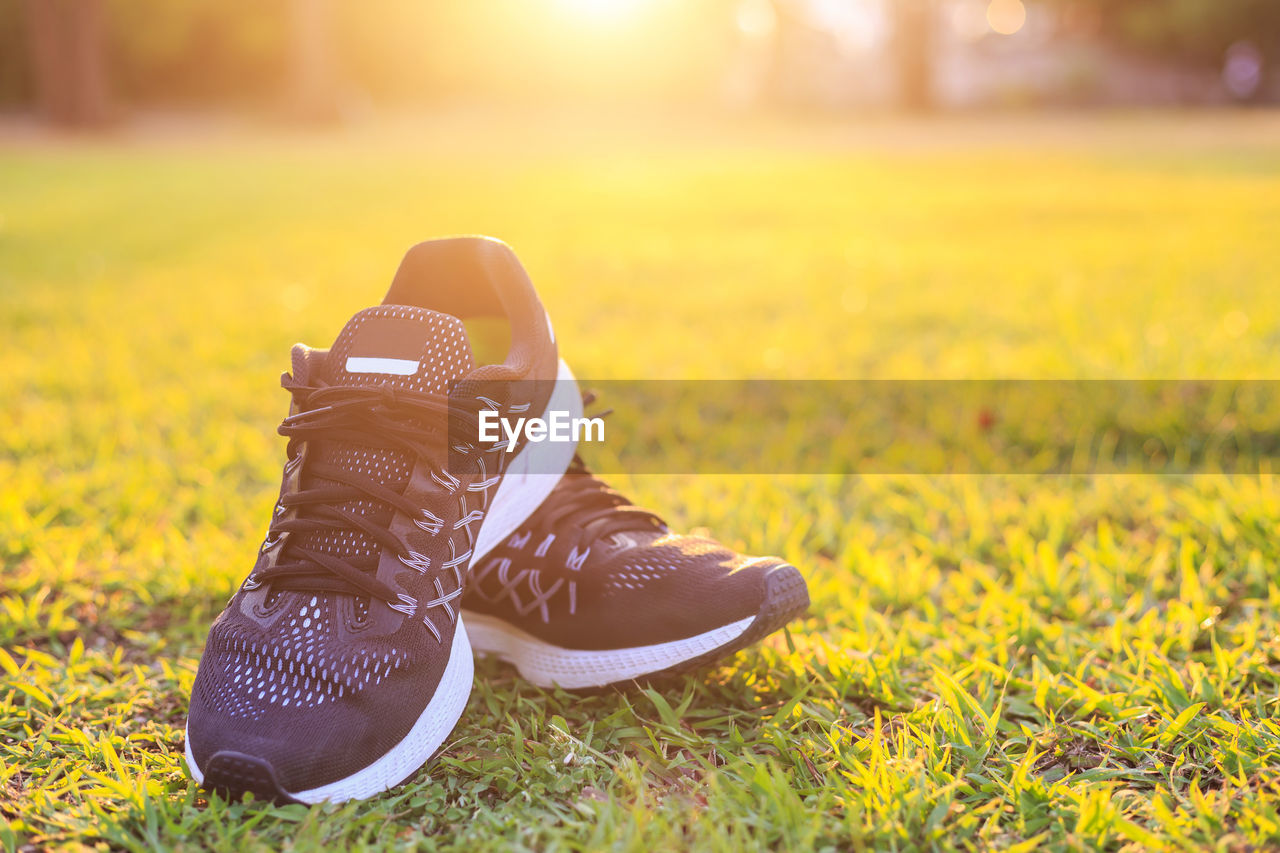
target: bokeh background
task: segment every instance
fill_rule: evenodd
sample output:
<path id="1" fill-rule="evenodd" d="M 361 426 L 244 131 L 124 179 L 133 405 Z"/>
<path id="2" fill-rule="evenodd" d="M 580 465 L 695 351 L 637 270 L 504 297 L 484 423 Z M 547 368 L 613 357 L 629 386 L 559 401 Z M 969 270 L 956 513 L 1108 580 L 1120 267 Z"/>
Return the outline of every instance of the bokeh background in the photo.
<path id="1" fill-rule="evenodd" d="M 478 232 L 505 238 L 523 259 L 555 322 L 563 354 L 583 379 L 1272 379 L 1280 374 L 1280 117 L 1277 101 L 1277 4 L 1271 0 L 437 0 L 221 0 L 0 0 L 0 847 L 535 849 L 1262 849 L 1280 844 L 1280 485 L 1265 466 L 1238 476 L 626 476 L 609 480 L 682 530 L 705 529 L 738 550 L 781 554 L 806 572 L 814 604 L 805 620 L 713 669 L 656 690 L 583 697 L 530 688 L 499 664 L 482 664 L 468 711 L 437 762 L 385 799 L 313 811 L 206 800 L 181 768 L 186 704 L 208 627 L 253 562 L 278 488 L 287 397 L 277 386 L 295 340 L 326 347 L 352 313 L 380 300 L 405 248 L 432 235 Z M 1008 438 L 999 409 L 977 424 L 940 410 L 930 421 Z"/>
<path id="2" fill-rule="evenodd" d="M 1280 94 L 1275 68 L 1280 11 L 1270 0 L 700 0 L 482 0 L 478 2 L 385 0 L 350 5 L 329 0 L 181 0 L 5 0 L 0 6 L 0 104 L 36 109 L 51 122 L 94 126 L 118 118 L 123 110 L 161 105 L 253 105 L 320 120 L 354 116 L 392 104 L 437 104 L 480 97 L 525 103 L 647 101 L 834 110 L 894 106 L 910 108 L 1067 104 L 1193 104 L 1274 102 Z"/>

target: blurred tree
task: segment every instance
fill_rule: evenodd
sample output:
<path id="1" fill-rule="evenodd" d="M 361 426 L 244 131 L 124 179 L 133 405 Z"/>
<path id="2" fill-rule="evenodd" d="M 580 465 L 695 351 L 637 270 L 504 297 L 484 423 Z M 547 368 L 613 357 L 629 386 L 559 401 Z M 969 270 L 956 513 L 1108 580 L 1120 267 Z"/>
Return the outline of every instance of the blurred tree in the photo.
<path id="1" fill-rule="evenodd" d="M 24 0 L 26 42 L 37 106 L 40 112 L 48 121 L 63 126 L 86 127 L 101 125 L 109 119 L 109 112 L 103 0 Z"/>
<path id="2" fill-rule="evenodd" d="M 474 95 L 529 98 L 633 98 L 694 99 L 714 93 L 723 76 L 737 3 L 733 0 L 636 3 L 625 16 L 592 18 L 594 5 L 548 0 L 365 0 L 356 4 L 327 0 L 0 0 L 0 100 L 36 103 L 53 120 L 76 124 L 104 121 L 114 100 L 127 103 L 220 103 L 285 99 L 304 115 L 330 117 L 339 106 L 340 82 L 360 86 L 374 99 L 415 100 Z M 1230 44 L 1252 40 L 1272 65 L 1280 58 L 1280 0 L 1035 0 L 1060 6 L 1069 18 L 1093 22 L 1086 35 L 1177 62 L 1219 66 Z M 933 61 L 941 0 L 884 0 L 893 28 L 891 50 L 903 106 L 924 110 L 933 103 Z M 800 7 L 800 0 L 777 0 L 776 7 Z M 778 38 L 789 25 L 779 13 Z"/>
<path id="3" fill-rule="evenodd" d="M 1087 18 L 1096 22 L 1098 35 L 1120 46 L 1185 63 L 1216 65 L 1222 62 L 1225 51 L 1232 43 L 1244 39 L 1254 40 L 1273 61 L 1280 55 L 1280 0 L 1049 0 L 1072 11 L 1084 12 Z"/>
<path id="4" fill-rule="evenodd" d="M 291 107 L 294 114 L 303 120 L 325 122 L 337 120 L 340 116 L 339 86 L 335 60 L 334 19 L 331 0 L 290 0 L 291 66 Z"/>
<path id="5" fill-rule="evenodd" d="M 5 104 L 30 102 L 33 89 L 31 78 L 31 64 L 28 60 L 24 31 L 25 17 L 23 7 L 15 0 L 0 0 L 0 105 Z"/>
<path id="6" fill-rule="evenodd" d="M 934 107 L 933 73 L 934 29 L 936 25 L 936 9 L 934 0 L 890 0 L 892 10 L 893 34 L 893 55 L 895 60 L 899 103 L 905 109 L 912 111 L 925 111 Z"/>
<path id="7" fill-rule="evenodd" d="M 112 80 L 120 97 L 136 103 L 219 103 L 273 100 L 279 97 L 288 78 L 290 21 L 287 0 L 106 0 Z"/>

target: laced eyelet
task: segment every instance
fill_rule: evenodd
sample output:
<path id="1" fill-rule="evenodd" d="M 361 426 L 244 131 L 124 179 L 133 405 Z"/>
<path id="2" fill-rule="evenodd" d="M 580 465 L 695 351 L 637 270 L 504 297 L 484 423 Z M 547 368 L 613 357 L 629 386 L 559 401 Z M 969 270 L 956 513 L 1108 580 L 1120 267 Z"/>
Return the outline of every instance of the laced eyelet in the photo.
<path id="1" fill-rule="evenodd" d="M 438 535 L 442 529 L 445 521 L 426 509 L 421 510 L 422 519 L 414 519 L 414 524 L 433 536 Z"/>
<path id="2" fill-rule="evenodd" d="M 450 510 L 441 516 L 429 510 L 409 508 L 408 517 L 417 528 L 438 537 L 455 521 L 470 541 L 479 513 L 469 512 L 464 488 L 473 477 L 456 475 L 440 457 L 447 460 L 451 451 L 475 460 L 489 447 L 468 446 L 466 439 L 458 439 L 456 446 L 437 430 L 423 436 L 419 419 L 446 415 L 446 395 L 397 390 L 389 385 L 365 388 L 337 387 L 322 381 L 295 380 L 287 375 L 282 382 L 293 398 L 293 410 L 278 430 L 291 441 L 292 455 L 285 462 L 285 495 L 277 502 L 272 523 L 259 549 L 265 563 L 274 561 L 286 546 L 302 545 L 296 557 L 280 567 L 286 574 L 297 575 L 314 563 L 316 574 L 347 574 L 305 546 L 312 531 L 352 530 L 370 533 L 369 519 L 354 518 L 365 513 L 342 507 L 354 501 L 385 501 L 385 484 L 375 471 L 346 470 L 341 464 L 325 459 L 316 470 L 341 469 L 332 486 L 305 486 L 297 479 L 299 472 L 312 468 L 307 442 L 326 439 L 348 429 L 383 431 L 415 453 L 418 476 L 430 476 L 429 489 L 445 491 L 463 506 L 457 519 Z M 457 555 L 441 566 L 442 556 L 429 558 L 401 544 L 396 555 L 404 567 L 429 577 L 434 571 L 451 569 L 461 586 L 461 569 L 471 553 Z M 414 597 L 382 589 L 389 595 L 388 606 L 398 612 L 424 620 L 435 604 L 421 603 Z M 480 457 L 479 489 L 487 495 L 492 485 Z M 317 546 L 348 568 L 355 568 L 345 555 Z M 472 421 L 474 405 L 467 405 L 462 415 Z M 324 503 L 327 514 L 310 508 L 314 503 Z M 296 491 L 305 493 L 298 503 L 289 495 Z M 271 578 L 273 569 L 265 569 L 262 576 Z M 496 410 L 503 410 L 497 401 L 490 401 Z M 247 588 L 255 588 L 260 582 L 252 580 Z M 317 488 L 332 493 L 320 496 Z M 302 533 L 302 541 L 289 533 Z"/>
<path id="3" fill-rule="evenodd" d="M 397 555 L 398 560 L 407 567 L 420 573 L 424 573 L 430 569 L 430 558 L 416 551 L 409 550 L 407 555 Z"/>
<path id="4" fill-rule="evenodd" d="M 283 603 L 285 596 L 278 591 L 273 590 L 268 592 L 264 599 L 254 604 L 252 608 L 254 615 L 261 617 L 268 617 L 280 609 Z"/>
<path id="5" fill-rule="evenodd" d="M 409 616 L 415 615 L 417 608 L 417 600 L 407 595 L 401 593 L 396 595 L 400 603 L 389 603 L 388 605 L 391 609 Z"/>
<path id="6" fill-rule="evenodd" d="M 446 470 L 438 471 L 433 470 L 430 474 L 432 480 L 451 493 L 456 493 L 461 484 L 460 480 Z"/>

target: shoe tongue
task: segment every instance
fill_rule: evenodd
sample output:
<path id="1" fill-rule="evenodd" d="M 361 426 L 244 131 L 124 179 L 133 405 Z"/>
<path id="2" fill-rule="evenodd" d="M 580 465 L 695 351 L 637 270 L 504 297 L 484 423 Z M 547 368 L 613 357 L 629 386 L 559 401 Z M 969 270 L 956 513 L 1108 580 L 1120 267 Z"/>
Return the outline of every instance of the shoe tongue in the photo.
<path id="1" fill-rule="evenodd" d="M 331 348 L 329 358 L 329 380 L 335 385 L 358 386 L 386 385 L 396 389 L 428 393 L 447 394 L 454 383 L 475 369 L 475 362 L 462 320 L 450 315 L 412 306 L 381 305 L 360 311 L 346 325 Z"/>
<path id="2" fill-rule="evenodd" d="M 476 368 L 463 323 L 458 318 L 418 307 L 383 305 L 360 311 L 348 322 L 329 351 L 326 380 L 337 386 L 363 387 L 387 385 L 399 390 L 447 394 L 453 384 Z M 360 474 L 398 491 L 410 476 L 416 460 L 407 452 L 391 448 L 371 447 L 345 441 L 316 440 L 308 455 L 316 462 Z M 368 570 L 376 566 L 380 547 L 360 530 L 344 529 L 312 531 L 298 538 L 299 547 L 336 556 Z M 342 510 L 364 515 L 380 525 L 389 525 L 394 508 L 381 501 L 368 498 L 340 504 Z M 319 478 L 308 478 L 308 488 L 338 484 Z"/>

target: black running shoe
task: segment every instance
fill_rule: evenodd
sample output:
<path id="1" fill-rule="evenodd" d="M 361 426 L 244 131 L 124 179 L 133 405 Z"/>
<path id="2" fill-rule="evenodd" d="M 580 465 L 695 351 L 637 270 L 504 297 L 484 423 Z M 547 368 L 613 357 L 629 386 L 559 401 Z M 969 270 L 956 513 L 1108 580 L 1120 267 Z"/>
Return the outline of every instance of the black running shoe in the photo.
<path id="1" fill-rule="evenodd" d="M 522 676 L 537 685 L 577 689 L 614 685 L 685 671 L 716 661 L 777 630 L 808 609 L 807 584 L 797 569 L 777 557 L 743 557 L 711 539 L 672 534 L 657 515 L 636 507 L 589 472 L 578 459 L 530 520 L 474 567 L 464 600 L 464 618 L 476 653 L 495 655 L 515 665 Z"/>
<path id="2" fill-rule="evenodd" d="M 194 685 L 187 728 L 186 758 L 193 777 L 207 788 L 284 802 L 338 801 L 368 797 L 398 784 L 425 763 L 449 735 L 465 707 L 472 683 L 472 651 L 459 614 L 467 569 L 474 559 L 514 530 L 551 491 L 573 454 L 572 444 L 526 444 L 515 454 L 500 443 L 480 445 L 475 427 L 450 432 L 450 427 L 473 422 L 484 407 L 506 412 L 580 411 L 581 401 L 571 377 L 561 371 L 545 311 L 511 250 L 495 240 L 460 238 L 421 244 L 408 252 L 384 304 L 356 313 L 328 351 L 294 346 L 292 372 L 281 379 L 293 402 L 279 431 L 289 439 L 281 493 L 254 568 L 212 628 Z M 477 368 L 461 317 L 505 316 L 512 345 L 505 363 Z M 460 388 L 508 389 L 503 399 L 467 400 Z M 527 462 L 533 452 L 543 454 L 536 467 Z M 540 474 L 507 476 L 515 468 Z"/>

